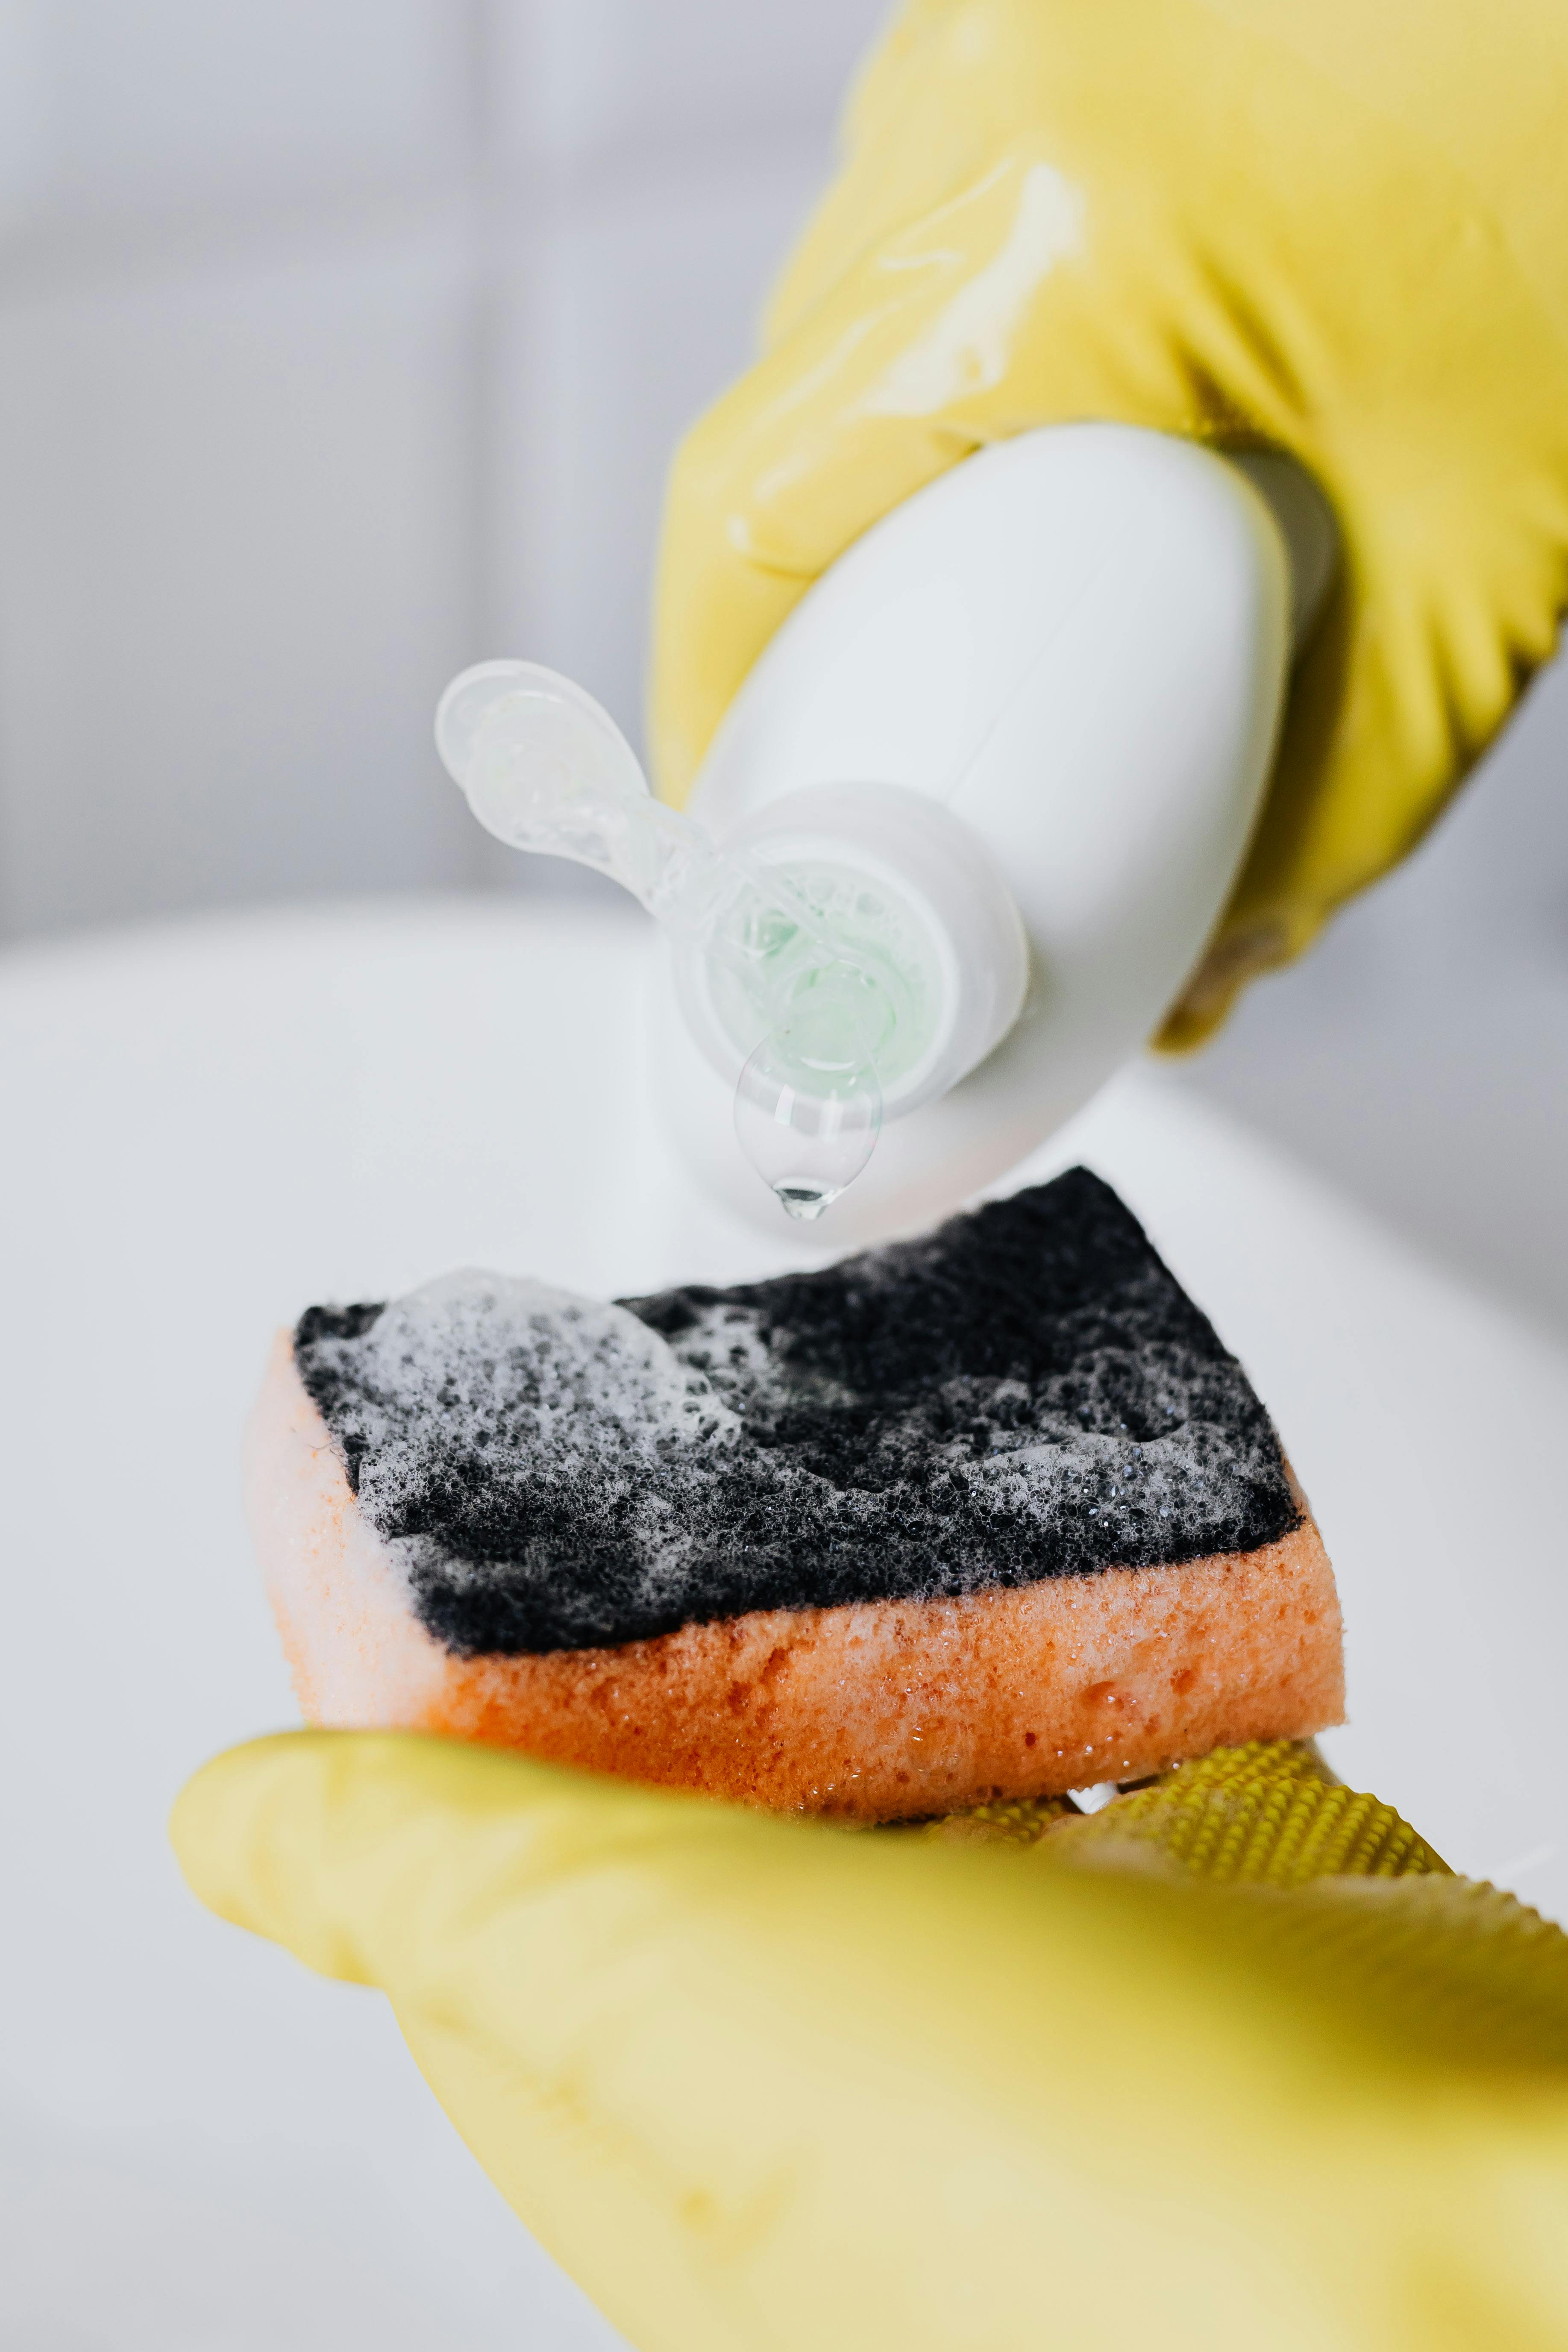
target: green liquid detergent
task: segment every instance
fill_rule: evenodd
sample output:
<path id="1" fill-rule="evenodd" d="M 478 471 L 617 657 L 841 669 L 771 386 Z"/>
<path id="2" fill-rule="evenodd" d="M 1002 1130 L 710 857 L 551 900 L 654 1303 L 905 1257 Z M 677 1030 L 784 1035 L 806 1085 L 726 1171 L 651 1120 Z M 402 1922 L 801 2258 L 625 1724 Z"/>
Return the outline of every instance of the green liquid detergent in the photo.
<path id="1" fill-rule="evenodd" d="M 710 1017 L 739 1070 L 733 1118 L 741 1150 L 793 1218 L 815 1220 L 865 1168 L 879 1139 L 885 1090 L 906 1079 L 930 1052 L 941 1016 L 943 980 L 932 942 L 899 896 L 860 869 L 818 856 L 776 862 L 720 846 L 700 826 L 653 798 L 636 756 L 607 714 L 575 684 L 537 665 L 511 661 L 483 664 L 453 682 L 437 712 L 437 740 L 445 764 L 486 829 L 515 849 L 567 857 L 603 873 L 630 891 L 678 942 L 688 967 L 700 967 Z"/>

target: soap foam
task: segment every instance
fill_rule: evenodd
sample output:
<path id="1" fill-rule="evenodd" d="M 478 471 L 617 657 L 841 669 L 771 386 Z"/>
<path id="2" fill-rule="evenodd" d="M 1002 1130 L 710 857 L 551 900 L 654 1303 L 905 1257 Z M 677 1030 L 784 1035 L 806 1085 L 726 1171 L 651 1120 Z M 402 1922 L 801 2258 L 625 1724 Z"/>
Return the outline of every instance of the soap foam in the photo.
<path id="1" fill-rule="evenodd" d="M 400 1567 L 426 1626 L 461 1655 L 615 1644 L 752 1610 L 962 1595 L 994 1587 L 1251 1550 L 1296 1527 L 1300 1517 L 1271 1424 L 1241 1370 L 1110 1191 L 1082 1170 L 951 1223 L 921 1241 L 864 1254 L 822 1272 L 721 1292 L 694 1288 L 616 1306 L 487 1272 L 451 1275 L 384 1308 L 310 1309 L 296 1335 L 296 1359 L 370 1520 Z"/>

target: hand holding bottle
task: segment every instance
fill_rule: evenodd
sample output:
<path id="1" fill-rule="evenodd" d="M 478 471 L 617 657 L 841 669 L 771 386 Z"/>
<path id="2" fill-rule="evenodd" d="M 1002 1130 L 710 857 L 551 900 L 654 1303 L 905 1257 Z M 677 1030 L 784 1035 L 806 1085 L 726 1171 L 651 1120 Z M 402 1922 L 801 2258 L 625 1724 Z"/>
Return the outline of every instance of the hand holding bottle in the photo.
<path id="1" fill-rule="evenodd" d="M 1552 649 L 1568 582 L 1568 21 L 1552 0 L 1297 5 L 1259 0 L 912 0 L 870 62 L 851 112 L 847 161 L 774 295 L 763 359 L 689 435 L 672 477 L 658 607 L 653 732 L 662 789 L 679 803 L 736 687 L 805 589 L 871 523 L 975 447 L 1053 421 L 1113 419 L 1226 445 L 1289 451 L 1328 492 L 1342 542 L 1339 583 L 1298 671 L 1269 800 L 1225 920 L 1165 1034 L 1186 1044 L 1212 1028 L 1246 977 L 1296 954 L 1331 910 L 1410 850 Z"/>

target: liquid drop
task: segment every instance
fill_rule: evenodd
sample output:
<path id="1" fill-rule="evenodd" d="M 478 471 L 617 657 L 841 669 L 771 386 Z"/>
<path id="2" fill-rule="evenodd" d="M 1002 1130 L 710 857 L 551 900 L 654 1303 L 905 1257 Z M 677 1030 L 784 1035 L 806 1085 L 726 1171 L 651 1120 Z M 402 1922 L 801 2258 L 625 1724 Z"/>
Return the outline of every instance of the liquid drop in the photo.
<path id="1" fill-rule="evenodd" d="M 794 1219 L 813 1223 L 863 1171 L 876 1145 L 881 1124 L 881 1093 L 873 1065 L 864 1062 L 839 1064 L 805 1063 L 787 1029 L 776 1032 L 757 1047 L 743 1068 L 735 1097 L 734 1122 L 738 1140 L 747 1159 Z"/>

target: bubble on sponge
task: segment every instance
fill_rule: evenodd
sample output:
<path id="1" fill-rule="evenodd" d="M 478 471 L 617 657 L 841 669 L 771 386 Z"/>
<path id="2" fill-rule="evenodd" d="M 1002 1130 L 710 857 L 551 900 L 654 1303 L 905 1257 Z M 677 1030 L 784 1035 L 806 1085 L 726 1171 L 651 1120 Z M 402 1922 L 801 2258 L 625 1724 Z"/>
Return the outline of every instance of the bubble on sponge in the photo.
<path id="1" fill-rule="evenodd" d="M 471 1269 L 449 1273 L 382 1308 L 353 1348 L 353 1402 L 347 1409 L 384 1481 L 409 1478 L 408 1451 L 431 1458 L 454 1443 L 484 1453 L 524 1447 L 540 1465 L 568 1480 L 602 1465 L 622 1470 L 656 1460 L 670 1448 L 735 1439 L 741 1424 L 700 1371 L 682 1363 L 667 1343 L 626 1308 L 532 1280 Z M 321 1361 L 330 1362 L 331 1342 L 317 1343 Z"/>

